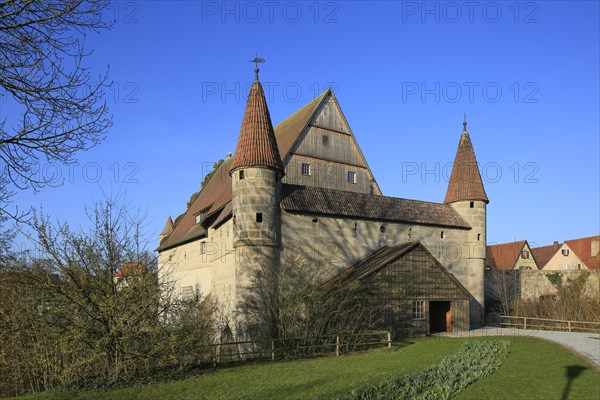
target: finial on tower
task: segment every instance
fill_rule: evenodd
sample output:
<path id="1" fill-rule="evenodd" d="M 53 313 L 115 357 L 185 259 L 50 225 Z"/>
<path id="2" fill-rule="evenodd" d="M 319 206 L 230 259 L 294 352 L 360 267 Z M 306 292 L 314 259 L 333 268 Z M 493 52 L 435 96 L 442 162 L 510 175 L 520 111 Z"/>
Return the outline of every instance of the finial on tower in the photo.
<path id="1" fill-rule="evenodd" d="M 255 76 L 255 81 L 258 81 L 258 74 L 259 72 L 258 63 L 264 63 L 265 61 L 265 59 L 263 58 L 259 58 L 257 53 L 256 52 L 256 57 L 252 60 L 249 61 L 255 63 L 255 70 L 254 68 Z"/>
<path id="2" fill-rule="evenodd" d="M 463 132 L 466 132 L 467 130 L 466 125 L 467 127 L 466 113 L 465 111 L 464 115 L 463 128 Z"/>

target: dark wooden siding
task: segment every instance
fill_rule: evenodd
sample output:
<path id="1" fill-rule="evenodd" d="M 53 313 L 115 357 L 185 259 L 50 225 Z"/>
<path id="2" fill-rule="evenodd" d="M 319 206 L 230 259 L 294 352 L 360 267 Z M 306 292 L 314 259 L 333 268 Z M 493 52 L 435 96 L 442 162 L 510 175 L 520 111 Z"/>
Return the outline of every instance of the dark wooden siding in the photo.
<path id="1" fill-rule="evenodd" d="M 378 320 L 378 328 L 392 331 L 395 337 L 407 337 L 425 335 L 430 333 L 429 319 L 429 301 L 450 301 L 453 317 L 453 324 L 454 330 L 469 330 L 469 297 L 444 270 L 434 257 L 420 247 L 418 247 L 376 272 L 364 281 L 370 288 L 370 302 L 373 307 Z M 425 318 L 420 320 L 413 319 L 413 301 L 423 300 L 425 307 Z"/>

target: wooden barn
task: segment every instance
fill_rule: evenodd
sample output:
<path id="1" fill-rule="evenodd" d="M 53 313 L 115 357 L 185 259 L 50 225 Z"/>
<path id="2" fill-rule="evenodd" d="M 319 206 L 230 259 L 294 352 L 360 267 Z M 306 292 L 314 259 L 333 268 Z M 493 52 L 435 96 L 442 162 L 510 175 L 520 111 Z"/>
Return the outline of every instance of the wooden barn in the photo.
<path id="1" fill-rule="evenodd" d="M 357 282 L 365 287 L 366 299 L 372 308 L 376 323 L 374 329 L 390 330 L 395 338 L 420 336 L 440 332 L 469 330 L 469 301 L 472 296 L 460 282 L 439 263 L 436 259 L 419 241 L 402 244 L 390 247 L 386 246 L 350 267 L 326 283 L 329 287 Z"/>

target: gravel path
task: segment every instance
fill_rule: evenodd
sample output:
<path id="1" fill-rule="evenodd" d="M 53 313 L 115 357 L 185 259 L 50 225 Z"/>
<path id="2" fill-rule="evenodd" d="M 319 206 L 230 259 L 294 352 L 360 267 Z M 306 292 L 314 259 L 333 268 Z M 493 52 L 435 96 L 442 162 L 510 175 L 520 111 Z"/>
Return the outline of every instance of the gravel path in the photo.
<path id="1" fill-rule="evenodd" d="M 486 327 L 469 331 L 453 333 L 445 333 L 439 334 L 440 336 L 459 337 L 498 336 L 518 336 L 537 337 L 553 341 L 563 345 L 579 353 L 588 358 L 600 368 L 600 334 L 596 333 L 563 332 L 555 331 L 527 330 L 512 328 L 500 328 Z"/>

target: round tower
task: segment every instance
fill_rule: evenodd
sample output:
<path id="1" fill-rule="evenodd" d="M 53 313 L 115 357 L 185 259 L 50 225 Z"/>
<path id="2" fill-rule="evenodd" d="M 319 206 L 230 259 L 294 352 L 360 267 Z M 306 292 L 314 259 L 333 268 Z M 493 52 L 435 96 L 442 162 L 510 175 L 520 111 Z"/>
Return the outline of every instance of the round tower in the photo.
<path id="1" fill-rule="evenodd" d="M 484 297 L 484 267 L 486 255 L 487 231 L 487 205 L 489 201 L 480 174 L 475 154 L 467 128 L 466 115 L 463 124 L 463 129 L 454 162 L 447 193 L 444 202 L 451 205 L 472 228 L 463 235 L 463 242 L 461 247 L 463 251 L 462 266 L 459 271 L 454 271 L 457 277 L 470 292 L 474 296 L 470 305 L 470 318 L 472 326 L 482 326 L 485 322 L 484 308 L 485 304 Z"/>
<path id="2" fill-rule="evenodd" d="M 258 67 L 255 71 L 256 77 L 249 94 L 237 145 L 230 169 L 232 180 L 232 208 L 235 257 L 236 293 L 249 284 L 249 272 L 258 269 L 265 272 L 277 270 L 279 263 L 281 236 L 281 215 L 280 211 L 281 189 L 281 181 L 284 171 L 262 86 L 258 78 Z"/>

